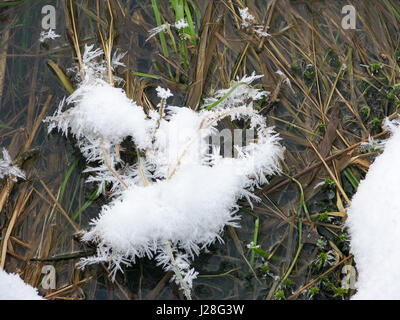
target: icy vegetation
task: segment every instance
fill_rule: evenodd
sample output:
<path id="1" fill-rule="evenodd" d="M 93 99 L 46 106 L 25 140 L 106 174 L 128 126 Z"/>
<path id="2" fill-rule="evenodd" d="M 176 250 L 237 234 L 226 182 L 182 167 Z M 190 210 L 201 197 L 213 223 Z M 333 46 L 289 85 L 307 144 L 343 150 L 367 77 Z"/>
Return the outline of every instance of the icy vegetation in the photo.
<path id="1" fill-rule="evenodd" d="M 27 284 L 20 278 L 18 274 L 8 273 L 0 268 L 0 300 L 41 300 L 43 299 L 38 293 L 37 289 Z"/>
<path id="2" fill-rule="evenodd" d="M 351 250 L 354 255 L 359 275 L 356 286 L 358 290 L 352 299 L 400 299 L 400 205 L 398 200 L 400 176 L 400 167 L 398 163 L 400 156 L 400 128 L 397 122 L 387 123 L 393 135 L 385 142 L 384 151 L 372 164 L 365 178 L 360 184 L 348 210 L 348 218 L 347 223 L 349 227 L 351 236 Z"/>
<path id="3" fill-rule="evenodd" d="M 245 7 L 247 8 L 241 9 L 239 9 L 239 11 L 242 21 L 241 23 L 242 27 L 246 28 L 250 27 L 255 19 L 255 17 L 249 13 L 249 8 Z"/>
<path id="4" fill-rule="evenodd" d="M 178 30 L 188 27 L 189 25 L 185 19 L 181 19 L 174 24 L 165 23 L 157 27 L 153 28 L 149 30 L 149 37 L 145 40 L 147 41 L 149 40 L 161 32 L 166 32 L 168 29 L 169 28 L 173 27 L 177 29 Z"/>
<path id="5" fill-rule="evenodd" d="M 267 32 L 265 31 L 270 27 L 259 24 L 254 24 L 255 18 L 254 16 L 249 13 L 249 8 L 247 7 L 243 9 L 239 9 L 239 13 L 241 18 L 241 26 L 246 29 L 251 30 L 259 36 L 262 37 L 270 37 L 271 35 Z"/>
<path id="6" fill-rule="evenodd" d="M 111 187 L 112 196 L 109 203 L 103 206 L 98 217 L 92 221 L 90 230 L 83 233 L 82 241 L 95 242 L 98 246 L 96 255 L 81 260 L 80 266 L 106 261 L 113 275 L 124 265 L 134 263 L 136 258 L 146 257 L 153 258 L 166 270 L 175 271 L 174 281 L 180 285 L 188 298 L 197 273 L 189 263 L 200 251 L 216 241 L 222 241 L 221 234 L 226 225 L 238 227 L 238 200 L 244 197 L 251 201 L 259 200 L 252 192 L 255 188 L 267 182 L 266 176 L 271 175 L 279 170 L 279 161 L 283 153 L 278 137 L 271 128 L 267 127 L 264 117 L 258 114 L 252 104 L 270 93 L 249 86 L 252 82 L 261 77 L 254 74 L 237 80 L 230 88 L 218 91 L 214 97 L 206 99 L 203 108 L 198 113 L 187 107 L 169 106 L 166 101 L 172 96 L 171 90 L 160 87 L 156 89 L 160 101 L 156 109 L 148 112 L 126 97 L 125 91 L 108 84 L 105 61 L 99 60 L 102 52 L 86 46 L 84 57 L 84 75 L 76 91 L 61 103 L 55 114 L 47 119 L 50 131 L 56 128 L 65 134 L 72 134 L 77 140 L 77 144 L 90 166 L 85 171 L 93 173 L 87 181 L 99 183 L 103 192 L 106 185 Z M 229 116 L 233 120 L 242 119 L 249 122 L 249 129 L 256 131 L 256 138 L 244 145 L 236 145 L 237 157 L 221 157 L 219 149 L 211 146 L 208 139 L 217 129 L 218 122 Z M 120 147 L 121 141 L 131 139 L 133 150 L 137 155 L 136 163 L 132 164 L 123 161 L 119 155 L 124 151 Z M 64 111 L 65 104 L 71 106 Z"/>
<path id="7" fill-rule="evenodd" d="M 53 40 L 60 37 L 60 35 L 56 34 L 53 29 L 49 29 L 46 33 L 46 31 L 42 31 L 40 34 L 39 42 L 40 41 L 42 43 L 49 39 Z"/>
<path id="8" fill-rule="evenodd" d="M 16 166 L 12 164 L 12 160 L 7 150 L 3 148 L 2 153 L 2 158 L 0 158 L 0 179 L 2 179 L 6 177 L 10 177 L 13 181 L 17 181 L 17 178 L 25 179 L 25 175 L 23 171 Z"/>

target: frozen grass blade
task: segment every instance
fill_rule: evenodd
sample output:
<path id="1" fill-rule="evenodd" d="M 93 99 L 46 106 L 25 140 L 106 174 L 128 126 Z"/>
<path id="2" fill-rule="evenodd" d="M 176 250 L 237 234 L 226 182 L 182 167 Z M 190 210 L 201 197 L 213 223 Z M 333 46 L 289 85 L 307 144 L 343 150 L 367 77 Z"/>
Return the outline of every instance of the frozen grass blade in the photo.
<path id="1" fill-rule="evenodd" d="M 171 261 L 174 267 L 174 270 L 178 278 L 180 283 L 183 288 L 184 292 L 185 295 L 188 300 L 192 300 L 191 296 L 190 291 L 185 281 L 182 276 L 180 269 L 175 260 L 174 255 L 172 251 L 171 245 L 168 240 L 166 243 L 167 250 L 170 256 Z"/>
<path id="2" fill-rule="evenodd" d="M 228 92 L 216 101 L 209 106 L 208 106 L 204 109 L 208 110 L 211 110 L 217 106 L 221 103 L 227 98 L 240 86 L 249 86 L 248 83 L 242 82 L 238 82 L 240 83 L 235 84 Z"/>
<path id="3" fill-rule="evenodd" d="M 258 248 L 257 247 L 258 238 L 259 228 L 259 217 L 254 214 L 252 214 L 254 217 L 254 231 L 252 247 L 254 247 L 255 248 L 250 248 L 251 250 L 250 264 L 252 268 L 254 267 L 255 257 L 255 253 L 256 253 L 254 249 Z"/>

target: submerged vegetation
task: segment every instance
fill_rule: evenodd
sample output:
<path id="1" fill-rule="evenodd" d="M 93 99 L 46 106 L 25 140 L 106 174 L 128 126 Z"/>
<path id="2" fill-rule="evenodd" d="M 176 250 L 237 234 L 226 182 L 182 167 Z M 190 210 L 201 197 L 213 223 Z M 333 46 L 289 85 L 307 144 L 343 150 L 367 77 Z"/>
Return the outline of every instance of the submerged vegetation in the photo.
<path id="1" fill-rule="evenodd" d="M 0 189 L 1 267 L 16 273 L 50 299 L 171 299 L 184 297 L 178 283 L 168 281 L 178 272 L 171 267 L 166 274 L 149 258 L 136 259 L 134 265 L 122 267 L 123 273 L 111 274 L 106 264 L 92 265 L 82 270 L 75 265 L 97 253 L 95 243 L 81 243 L 81 231 L 91 229 L 89 223 L 130 178 L 145 185 L 143 178 L 147 174 L 145 150 L 153 141 L 144 141 L 140 132 L 128 132 L 112 110 L 104 119 L 101 128 L 110 132 L 109 138 L 119 141 L 103 141 L 95 151 L 83 148 L 82 139 L 96 139 L 96 123 L 86 123 L 96 118 L 101 101 L 85 115 L 79 112 L 70 115 L 82 123 L 75 127 L 58 122 L 43 123 L 44 119 L 58 111 L 57 106 L 65 95 L 74 106 L 84 103 L 81 85 L 88 73 L 101 70 L 103 86 L 92 98 L 105 99 L 104 92 L 117 90 L 121 100 L 134 101 L 143 114 L 161 114 L 171 106 L 186 106 L 190 115 L 213 114 L 250 83 L 242 80 L 254 72 L 264 76 L 251 83 L 252 90 L 271 93 L 248 98 L 244 103 L 253 106 L 254 112 L 279 134 L 285 152 L 279 175 L 267 177 L 269 182 L 254 189 L 254 193 L 261 201 L 250 204 L 244 199 L 239 202 L 240 228 L 226 226 L 221 237 L 224 243 L 215 242 L 191 263 L 198 274 L 191 292 L 192 299 L 349 299 L 355 290 L 342 284 L 356 263 L 349 251 L 349 238 L 345 224 L 347 217 L 345 209 L 380 149 L 380 140 L 389 133 L 381 127 L 386 117 L 394 118 L 400 105 L 399 82 L 400 51 L 399 44 L 400 6 L 397 1 L 352 1 L 357 10 L 357 30 L 341 29 L 341 10 L 346 1 L 243 1 L 235 0 L 105 1 L 63 0 L 57 8 L 57 27 L 47 39 L 41 38 L 42 29 L 37 27 L 45 1 L 26 0 L 0 5 L 0 145 L 8 150 L 6 161 L 24 171 L 26 180 L 2 179 Z M 57 289 L 45 290 L 41 287 L 42 267 L 48 263 L 56 267 Z M 247 129 L 251 122 L 224 116 L 215 129 Z M 104 161 L 96 173 L 86 169 L 85 158 L 98 163 L 97 153 L 108 155 L 111 164 Z M 99 185 L 103 172 L 108 172 L 118 157 L 123 165 Z M 188 191 L 188 201 L 203 193 L 193 184 Z M 72 134 L 62 137 L 56 131 L 46 134 L 53 124 Z M 134 149 L 128 135 L 144 144 Z M 136 174 L 129 175 L 129 167 L 135 167 Z M 88 62 L 100 63 L 88 70 Z M 163 126 L 155 117 L 152 125 Z M 88 52 L 94 53 L 96 60 L 89 59 Z M 138 205 L 135 197 L 131 205 Z M 58 116 L 66 115 L 59 109 Z"/>

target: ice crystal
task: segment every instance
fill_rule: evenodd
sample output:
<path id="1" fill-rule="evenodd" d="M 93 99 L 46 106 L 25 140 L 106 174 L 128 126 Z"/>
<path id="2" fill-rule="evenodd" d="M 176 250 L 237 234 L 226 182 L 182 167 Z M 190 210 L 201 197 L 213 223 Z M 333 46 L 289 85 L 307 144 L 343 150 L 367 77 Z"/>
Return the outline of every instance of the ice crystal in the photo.
<path id="1" fill-rule="evenodd" d="M 249 8 L 247 7 L 243 9 L 239 9 L 239 11 L 241 19 L 241 26 L 247 30 L 251 30 L 259 36 L 262 37 L 268 37 L 272 36 L 265 30 L 269 30 L 269 26 L 265 26 L 260 24 L 254 24 L 255 18 L 254 16 L 249 13 Z"/>
<path id="2" fill-rule="evenodd" d="M 247 11 L 249 11 L 249 7 L 248 9 L 247 7 L 243 9 L 239 9 L 239 12 L 242 20 L 241 25 L 246 28 L 250 27 L 255 19 L 256 18 Z"/>
<path id="3" fill-rule="evenodd" d="M 39 41 L 43 43 L 44 42 L 48 39 L 54 40 L 55 39 L 61 36 L 57 34 L 51 29 L 50 29 L 46 32 L 47 31 L 42 31 L 40 34 L 40 36 Z"/>
<path id="4" fill-rule="evenodd" d="M 5 177 L 10 177 L 13 181 L 17 181 L 17 178 L 25 179 L 25 173 L 15 165 L 14 166 L 11 158 L 7 150 L 3 148 L 2 153 L 2 159 L 0 159 L 0 179 L 2 179 Z"/>
<path id="5" fill-rule="evenodd" d="M 179 20 L 174 24 L 167 23 L 167 22 L 161 25 L 151 29 L 148 31 L 149 35 L 149 36 L 146 40 L 146 42 L 152 38 L 153 37 L 162 32 L 168 31 L 167 30 L 167 29 L 172 27 L 177 29 L 178 30 L 188 27 L 189 25 L 185 19 L 183 18 Z"/>

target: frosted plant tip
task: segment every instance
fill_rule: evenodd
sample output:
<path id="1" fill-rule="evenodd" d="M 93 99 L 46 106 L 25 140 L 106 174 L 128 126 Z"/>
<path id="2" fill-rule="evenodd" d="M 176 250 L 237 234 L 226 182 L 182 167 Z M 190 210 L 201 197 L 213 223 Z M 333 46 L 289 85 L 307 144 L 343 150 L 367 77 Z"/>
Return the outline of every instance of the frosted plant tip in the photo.
<path id="1" fill-rule="evenodd" d="M 185 19 L 183 18 L 181 19 L 175 23 L 175 28 L 179 30 L 183 28 L 185 28 L 189 26 Z"/>
<path id="2" fill-rule="evenodd" d="M 173 95 L 170 90 L 171 89 L 165 89 L 159 86 L 156 89 L 157 92 L 157 96 L 162 99 L 167 99 L 172 96 L 173 96 Z"/>
<path id="3" fill-rule="evenodd" d="M 43 31 L 40 33 L 40 37 L 39 40 L 41 43 L 45 42 L 45 40 L 49 39 L 54 40 L 54 39 L 59 37 L 61 36 L 57 34 L 51 29 L 50 28 L 47 32 Z"/>
<path id="4" fill-rule="evenodd" d="M 249 8 L 247 7 L 243 9 L 239 9 L 240 14 L 242 21 L 241 25 L 246 28 L 250 27 L 252 25 L 252 21 L 256 20 L 255 19 L 255 17 L 248 12 Z"/>

